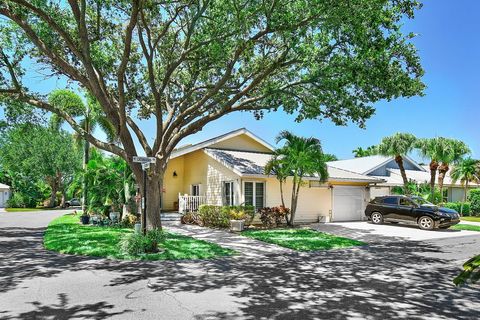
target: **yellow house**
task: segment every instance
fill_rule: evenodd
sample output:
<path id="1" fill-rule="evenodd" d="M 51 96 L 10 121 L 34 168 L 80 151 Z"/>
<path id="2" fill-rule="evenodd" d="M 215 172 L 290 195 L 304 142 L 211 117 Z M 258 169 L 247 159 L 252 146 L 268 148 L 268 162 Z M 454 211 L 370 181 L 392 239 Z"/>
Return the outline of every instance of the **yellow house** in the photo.
<path id="1" fill-rule="evenodd" d="M 164 181 L 163 210 L 184 212 L 190 210 L 196 210 L 200 204 L 225 205 L 252 205 L 257 208 L 277 206 L 281 204 L 279 183 L 274 176 L 265 175 L 263 168 L 274 150 L 272 146 L 246 129 L 242 128 L 196 144 L 182 147 L 174 151 L 168 163 Z M 315 177 L 308 177 L 300 192 L 295 222 L 337 221 L 362 220 L 366 203 L 370 199 L 369 192 L 370 186 L 384 180 L 336 168 L 328 167 L 329 177 L 327 183 L 319 183 Z M 291 180 L 287 180 L 284 190 L 286 206 L 289 207 L 291 191 Z"/>

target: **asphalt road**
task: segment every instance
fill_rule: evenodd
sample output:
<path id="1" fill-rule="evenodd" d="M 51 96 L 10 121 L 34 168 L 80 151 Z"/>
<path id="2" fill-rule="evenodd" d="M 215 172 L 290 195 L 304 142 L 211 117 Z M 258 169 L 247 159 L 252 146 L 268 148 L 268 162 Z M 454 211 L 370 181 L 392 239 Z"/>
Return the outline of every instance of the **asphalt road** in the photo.
<path id="1" fill-rule="evenodd" d="M 370 244 L 361 248 L 250 257 L 242 255 L 218 260 L 163 262 L 127 262 L 57 254 L 43 249 L 41 237 L 48 222 L 66 211 L 44 211 L 25 213 L 0 213 L 0 319 L 303 319 L 480 319 L 480 287 L 455 288 L 450 280 L 457 274 L 464 259 L 480 252 L 480 235 L 452 237 L 425 241 L 413 241 L 392 237 L 384 237 L 359 230 L 348 230 L 341 226 L 332 226 L 329 231 L 365 240 Z"/>

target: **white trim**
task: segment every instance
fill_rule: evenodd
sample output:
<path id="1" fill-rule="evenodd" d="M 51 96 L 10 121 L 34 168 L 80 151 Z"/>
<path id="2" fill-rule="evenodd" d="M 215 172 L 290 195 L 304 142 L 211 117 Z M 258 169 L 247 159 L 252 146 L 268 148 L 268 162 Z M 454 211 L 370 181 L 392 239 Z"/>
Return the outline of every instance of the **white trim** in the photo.
<path id="1" fill-rule="evenodd" d="M 242 128 L 230 132 L 196 144 L 182 148 L 173 151 L 170 160 L 186 154 L 205 148 L 209 146 L 231 138 L 244 134 L 251 138 L 265 147 L 272 151 L 274 150 L 274 147 L 267 142 L 246 129 L 247 128 Z"/>

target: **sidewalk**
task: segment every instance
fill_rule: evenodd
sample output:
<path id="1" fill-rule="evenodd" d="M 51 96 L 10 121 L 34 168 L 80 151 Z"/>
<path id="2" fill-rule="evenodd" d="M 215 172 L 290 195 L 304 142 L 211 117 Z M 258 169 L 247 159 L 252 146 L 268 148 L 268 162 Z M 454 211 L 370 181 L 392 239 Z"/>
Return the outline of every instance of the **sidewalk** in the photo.
<path id="1" fill-rule="evenodd" d="M 480 226 L 480 222 L 476 222 L 461 220 L 460 224 L 467 224 L 471 225 Z"/>
<path id="2" fill-rule="evenodd" d="M 7 212 L 5 208 L 0 208 L 0 213 L 4 213 Z"/>
<path id="3" fill-rule="evenodd" d="M 177 223 L 165 223 L 165 226 L 169 231 L 188 236 L 198 239 L 214 243 L 226 248 L 234 250 L 244 255 L 251 257 L 259 257 L 271 255 L 280 255 L 293 253 L 296 251 L 293 250 L 242 236 L 241 235 L 224 230 L 207 228 L 208 227 L 201 227 L 194 225 L 188 225 Z"/>

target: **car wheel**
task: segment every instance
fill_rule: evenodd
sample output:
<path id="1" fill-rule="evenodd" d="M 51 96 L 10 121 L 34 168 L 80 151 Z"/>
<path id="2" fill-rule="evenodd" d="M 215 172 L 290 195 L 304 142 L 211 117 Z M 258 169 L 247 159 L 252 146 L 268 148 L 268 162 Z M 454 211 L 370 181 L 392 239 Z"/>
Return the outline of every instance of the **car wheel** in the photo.
<path id="1" fill-rule="evenodd" d="M 65 208 L 71 207 L 70 206 L 70 204 L 69 203 L 65 203 Z"/>
<path id="2" fill-rule="evenodd" d="M 422 216 L 418 221 L 418 224 L 421 229 L 426 230 L 433 230 L 434 228 L 434 222 L 432 218 L 426 216 Z"/>
<path id="3" fill-rule="evenodd" d="M 378 212 L 373 212 L 371 216 L 371 220 L 373 224 L 382 224 L 384 219 L 383 220 L 383 216 L 382 214 Z"/>

